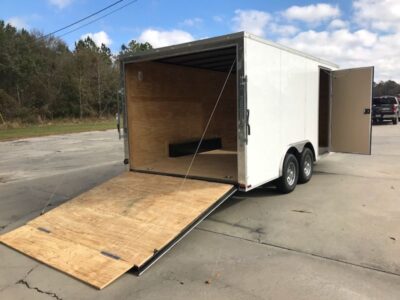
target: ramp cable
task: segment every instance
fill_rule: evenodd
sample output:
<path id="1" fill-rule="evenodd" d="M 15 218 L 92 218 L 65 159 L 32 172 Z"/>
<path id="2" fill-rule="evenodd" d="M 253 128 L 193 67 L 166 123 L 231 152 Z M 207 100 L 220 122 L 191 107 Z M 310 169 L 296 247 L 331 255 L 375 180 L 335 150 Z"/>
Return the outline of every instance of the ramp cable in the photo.
<path id="1" fill-rule="evenodd" d="M 192 158 L 186 173 L 183 179 L 179 188 L 179 190 L 181 190 L 186 181 L 187 178 L 189 174 L 195 159 L 207 131 L 220 100 L 225 88 L 229 78 L 232 72 L 236 62 L 236 56 L 231 66 L 227 76 L 222 87 L 218 97 L 211 113 L 204 130 L 201 137 L 194 154 Z"/>

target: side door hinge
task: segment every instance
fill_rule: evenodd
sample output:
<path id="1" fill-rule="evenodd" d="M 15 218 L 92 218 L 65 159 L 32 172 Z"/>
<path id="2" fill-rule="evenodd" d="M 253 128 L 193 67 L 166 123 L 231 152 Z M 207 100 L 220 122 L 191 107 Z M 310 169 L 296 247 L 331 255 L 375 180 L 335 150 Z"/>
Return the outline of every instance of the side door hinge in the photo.
<path id="1" fill-rule="evenodd" d="M 250 133 L 249 116 L 250 112 L 247 107 L 247 85 L 248 79 L 247 75 L 241 75 L 239 79 L 239 83 L 241 92 L 239 103 L 239 107 L 240 111 L 239 115 L 240 117 L 240 126 L 242 129 L 242 134 L 243 140 L 247 145 L 248 141 L 248 135 L 250 135 Z"/>
<path id="2" fill-rule="evenodd" d="M 240 84 L 244 86 L 247 84 L 247 75 L 244 75 L 240 76 Z"/>
<path id="3" fill-rule="evenodd" d="M 246 136 L 252 135 L 251 134 L 251 130 L 249 121 L 250 117 L 250 110 L 248 109 L 246 109 Z"/>

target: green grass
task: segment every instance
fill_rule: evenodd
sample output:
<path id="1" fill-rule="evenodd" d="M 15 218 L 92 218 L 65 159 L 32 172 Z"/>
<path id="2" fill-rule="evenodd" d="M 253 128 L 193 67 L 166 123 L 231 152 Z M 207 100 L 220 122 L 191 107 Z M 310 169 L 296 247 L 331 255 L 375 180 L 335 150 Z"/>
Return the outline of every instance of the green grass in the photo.
<path id="1" fill-rule="evenodd" d="M 104 120 L 83 120 L 78 122 L 76 121 L 57 121 L 53 123 L 49 124 L 37 125 L 24 125 L 20 127 L 16 128 L 0 128 L 0 141 L 20 139 L 23 138 L 43 136 L 64 134 L 71 133 L 83 132 L 92 131 L 99 131 L 116 128 L 116 119 L 106 119 Z"/>

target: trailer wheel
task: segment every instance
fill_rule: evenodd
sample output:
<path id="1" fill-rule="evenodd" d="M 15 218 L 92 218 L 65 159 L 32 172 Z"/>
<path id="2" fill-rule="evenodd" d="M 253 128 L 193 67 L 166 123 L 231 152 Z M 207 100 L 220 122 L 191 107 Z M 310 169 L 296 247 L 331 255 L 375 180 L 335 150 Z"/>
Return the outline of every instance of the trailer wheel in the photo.
<path id="1" fill-rule="evenodd" d="M 287 153 L 284 160 L 283 166 L 282 177 L 280 177 L 277 183 L 277 187 L 280 192 L 284 193 L 288 193 L 292 192 L 295 188 L 298 180 L 299 170 L 299 164 L 296 158 L 293 154 L 289 153 Z"/>
<path id="2" fill-rule="evenodd" d="M 311 178 L 313 173 L 313 155 L 312 151 L 308 148 L 306 147 L 301 154 L 299 170 L 299 178 L 298 182 L 300 183 L 304 183 L 308 182 Z"/>

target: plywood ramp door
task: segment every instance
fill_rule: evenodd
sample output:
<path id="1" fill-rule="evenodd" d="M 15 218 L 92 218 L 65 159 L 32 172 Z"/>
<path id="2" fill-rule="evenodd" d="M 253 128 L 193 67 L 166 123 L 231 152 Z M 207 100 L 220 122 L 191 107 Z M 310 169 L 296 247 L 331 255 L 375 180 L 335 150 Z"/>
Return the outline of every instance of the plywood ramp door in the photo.
<path id="1" fill-rule="evenodd" d="M 153 258 L 156 252 L 163 249 L 222 198 L 232 191 L 232 185 L 195 180 L 187 180 L 181 188 L 182 178 L 131 172 L 127 172 L 100 185 L 35 219 L 15 230 L 0 236 L 1 242 L 25 254 L 97 288 L 102 289 L 133 267 L 140 268 Z"/>

